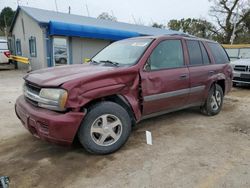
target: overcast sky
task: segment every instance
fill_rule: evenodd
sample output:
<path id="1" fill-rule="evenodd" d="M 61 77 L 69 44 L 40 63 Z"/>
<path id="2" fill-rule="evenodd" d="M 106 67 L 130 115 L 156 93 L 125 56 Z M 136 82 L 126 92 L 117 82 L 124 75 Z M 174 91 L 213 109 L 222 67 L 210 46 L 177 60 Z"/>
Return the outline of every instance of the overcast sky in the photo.
<path id="1" fill-rule="evenodd" d="M 134 23 L 134 17 L 137 23 L 141 22 L 147 25 L 151 24 L 152 22 L 165 23 L 172 19 L 190 18 L 202 18 L 209 19 L 208 12 L 210 4 L 207 0 L 19 0 L 19 5 L 27 6 L 51 10 L 56 10 L 56 6 L 55 2 L 57 2 L 58 11 L 63 12 L 68 12 L 68 7 L 71 6 L 71 13 L 75 14 L 88 16 L 86 6 L 86 4 L 89 10 L 90 16 L 97 17 L 100 13 L 105 12 L 112 14 L 117 17 L 118 21 L 126 22 L 130 23 Z M 0 9 L 4 8 L 5 6 L 9 6 L 16 10 L 17 4 L 17 0 L 0 0 Z"/>

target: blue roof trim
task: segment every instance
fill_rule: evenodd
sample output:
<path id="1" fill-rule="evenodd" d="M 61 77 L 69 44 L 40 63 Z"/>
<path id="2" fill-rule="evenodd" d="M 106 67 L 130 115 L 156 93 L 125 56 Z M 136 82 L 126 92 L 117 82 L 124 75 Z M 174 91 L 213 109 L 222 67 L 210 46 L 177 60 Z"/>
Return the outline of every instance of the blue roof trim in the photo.
<path id="1" fill-rule="evenodd" d="M 49 24 L 49 34 L 51 35 L 70 36 L 79 37 L 90 38 L 101 39 L 110 40 L 114 41 L 132 37 L 142 36 L 139 34 L 140 33 L 121 30 L 111 29 L 99 27 L 85 25 L 81 25 L 66 23 L 50 21 Z"/>

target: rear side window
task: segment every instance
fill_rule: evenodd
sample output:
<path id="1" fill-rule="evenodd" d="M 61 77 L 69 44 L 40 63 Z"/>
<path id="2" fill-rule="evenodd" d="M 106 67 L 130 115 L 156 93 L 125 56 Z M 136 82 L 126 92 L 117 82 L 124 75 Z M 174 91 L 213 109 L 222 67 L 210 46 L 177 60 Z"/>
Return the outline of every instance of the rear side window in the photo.
<path id="1" fill-rule="evenodd" d="M 0 50 L 8 50 L 8 47 L 7 42 L 0 42 Z"/>
<path id="2" fill-rule="evenodd" d="M 189 41 L 188 39 L 187 44 L 187 45 L 189 53 L 189 59 L 190 65 L 200 65 L 204 64 L 202 62 L 202 56 L 200 46 L 198 41 Z"/>
<path id="3" fill-rule="evenodd" d="M 158 70 L 170 68 L 174 68 L 183 67 L 184 65 L 183 54 L 181 41 L 179 40 L 168 40 L 161 42 L 154 50 L 150 56 L 149 61 L 151 70 Z"/>
<path id="4" fill-rule="evenodd" d="M 200 42 L 200 45 L 202 53 L 203 64 L 210 64 L 210 60 L 206 50 L 203 44 Z"/>
<path id="5" fill-rule="evenodd" d="M 215 63 L 218 64 L 222 64 L 229 63 L 229 60 L 227 55 L 225 51 L 220 44 L 216 43 L 214 43 L 208 42 L 208 45 L 215 60 Z"/>

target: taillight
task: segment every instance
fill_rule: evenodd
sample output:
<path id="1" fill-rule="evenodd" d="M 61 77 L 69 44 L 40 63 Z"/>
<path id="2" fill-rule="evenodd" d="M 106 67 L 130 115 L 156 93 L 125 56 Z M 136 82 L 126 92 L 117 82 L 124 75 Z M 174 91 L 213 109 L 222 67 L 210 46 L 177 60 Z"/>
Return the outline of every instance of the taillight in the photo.
<path id="1" fill-rule="evenodd" d="M 4 54 L 7 58 L 9 58 L 11 54 L 10 51 L 5 51 Z"/>

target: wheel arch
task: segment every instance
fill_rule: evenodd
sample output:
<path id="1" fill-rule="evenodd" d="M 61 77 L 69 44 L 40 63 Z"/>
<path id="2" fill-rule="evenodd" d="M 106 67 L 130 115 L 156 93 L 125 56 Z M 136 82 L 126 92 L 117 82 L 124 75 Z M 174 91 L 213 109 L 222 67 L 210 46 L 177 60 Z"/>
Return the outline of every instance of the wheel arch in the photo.
<path id="1" fill-rule="evenodd" d="M 113 94 L 115 95 L 111 95 L 99 98 L 92 100 L 86 104 L 82 108 L 81 110 L 87 110 L 87 113 L 91 108 L 91 107 L 100 102 L 107 101 L 113 102 L 118 104 L 124 108 L 128 113 L 131 119 L 132 126 L 134 126 L 136 123 L 136 119 L 135 114 L 131 105 L 128 100 L 127 100 L 125 96 L 118 94 Z"/>

